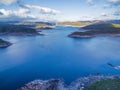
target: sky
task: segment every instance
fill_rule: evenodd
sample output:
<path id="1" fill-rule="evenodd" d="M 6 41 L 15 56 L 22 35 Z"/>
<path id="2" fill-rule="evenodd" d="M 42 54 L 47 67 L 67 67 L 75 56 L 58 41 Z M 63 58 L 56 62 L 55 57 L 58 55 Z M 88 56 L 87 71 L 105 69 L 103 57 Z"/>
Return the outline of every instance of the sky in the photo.
<path id="1" fill-rule="evenodd" d="M 32 21 L 76 21 L 93 20 L 101 20 L 116 19 L 120 19 L 120 0 L 0 0 L 0 21 L 19 21 L 17 20 L 23 21 L 27 21 L 25 20 Z"/>

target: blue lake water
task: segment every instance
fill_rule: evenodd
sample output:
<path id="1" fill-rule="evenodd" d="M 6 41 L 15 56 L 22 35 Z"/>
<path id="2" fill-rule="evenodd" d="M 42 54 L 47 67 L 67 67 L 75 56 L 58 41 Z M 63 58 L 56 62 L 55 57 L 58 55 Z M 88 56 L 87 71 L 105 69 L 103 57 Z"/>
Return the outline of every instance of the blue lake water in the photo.
<path id="1" fill-rule="evenodd" d="M 41 79 L 46 80 L 44 79 L 59 78 L 64 79 L 67 84 L 68 84 L 73 81 L 80 77 L 85 76 L 92 74 L 97 74 L 97 73 L 110 75 L 108 74 L 120 74 L 120 71 L 112 68 L 107 65 L 108 62 L 113 64 L 116 65 L 120 65 L 120 38 L 118 37 L 100 37 L 88 39 L 76 39 L 68 37 L 66 36 L 68 35 L 72 32 L 77 31 L 80 29 L 76 27 L 57 27 L 56 29 L 43 31 L 41 33 L 45 34 L 45 36 L 29 36 L 15 37 L 11 36 L 1 37 L 2 38 L 9 41 L 13 43 L 13 45 L 9 47 L 4 49 L 0 49 L 0 90 L 17 90 L 15 89 L 29 82 L 36 79 Z"/>

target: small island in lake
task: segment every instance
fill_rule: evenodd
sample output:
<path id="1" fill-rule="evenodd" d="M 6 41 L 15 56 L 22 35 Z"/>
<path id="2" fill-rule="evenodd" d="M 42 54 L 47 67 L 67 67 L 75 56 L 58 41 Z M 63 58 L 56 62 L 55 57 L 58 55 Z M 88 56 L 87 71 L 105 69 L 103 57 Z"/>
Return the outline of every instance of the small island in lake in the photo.
<path id="1" fill-rule="evenodd" d="M 90 25 L 80 28 L 87 31 L 82 32 L 78 31 L 74 32 L 68 36 L 75 38 L 87 38 L 99 36 L 120 36 L 120 24 L 94 24 Z"/>
<path id="2" fill-rule="evenodd" d="M 0 40 L 0 48 L 5 48 L 13 44 L 10 43 L 10 42 L 2 40 L 1 38 Z"/>
<path id="3" fill-rule="evenodd" d="M 55 26 L 44 24 L 40 24 L 38 25 L 34 28 L 41 30 L 53 29 Z"/>

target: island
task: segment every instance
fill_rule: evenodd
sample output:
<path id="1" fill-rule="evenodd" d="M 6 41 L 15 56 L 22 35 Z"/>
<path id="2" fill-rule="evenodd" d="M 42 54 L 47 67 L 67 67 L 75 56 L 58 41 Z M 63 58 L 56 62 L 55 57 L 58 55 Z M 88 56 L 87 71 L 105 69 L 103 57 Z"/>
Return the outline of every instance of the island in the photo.
<path id="1" fill-rule="evenodd" d="M 81 28 L 83 31 L 82 32 L 78 31 L 71 33 L 73 34 L 68 35 L 69 37 L 78 38 L 88 38 L 100 36 L 120 36 L 120 24 L 91 24 L 93 25 L 89 25 Z"/>
<path id="2" fill-rule="evenodd" d="M 0 48 L 5 48 L 13 44 L 10 43 L 10 42 L 2 40 L 1 38 L 0 40 Z"/>
<path id="3" fill-rule="evenodd" d="M 79 21 L 75 21 L 77 22 L 58 22 L 57 25 L 60 26 L 66 26 L 79 27 L 85 26 L 90 24 L 92 22 L 87 21 L 85 22 Z"/>
<path id="4" fill-rule="evenodd" d="M 20 25 L 0 25 L 0 35 L 13 35 L 17 36 L 18 34 L 18 36 L 23 35 L 41 35 L 35 30 L 37 29 L 27 27 Z"/>
<path id="5" fill-rule="evenodd" d="M 55 26 L 46 24 L 40 24 L 35 27 L 37 30 L 49 30 L 55 28 Z"/>

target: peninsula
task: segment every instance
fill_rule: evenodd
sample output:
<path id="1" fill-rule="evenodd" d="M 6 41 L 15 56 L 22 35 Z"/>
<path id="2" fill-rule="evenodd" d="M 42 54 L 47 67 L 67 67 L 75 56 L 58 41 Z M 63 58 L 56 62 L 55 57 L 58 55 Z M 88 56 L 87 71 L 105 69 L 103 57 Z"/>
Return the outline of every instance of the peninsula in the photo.
<path id="1" fill-rule="evenodd" d="M 10 43 L 10 42 L 2 40 L 1 38 L 0 40 L 0 48 L 5 48 L 13 44 Z"/>
<path id="2" fill-rule="evenodd" d="M 0 25 L 0 35 L 12 35 L 16 36 L 19 35 L 17 36 L 24 35 L 39 35 L 39 34 L 36 30 L 36 29 L 31 28 L 20 25 Z"/>
<path id="3" fill-rule="evenodd" d="M 90 25 L 80 28 L 85 31 L 83 32 L 78 31 L 71 33 L 73 34 L 68 35 L 71 37 L 76 38 L 87 38 L 101 36 L 120 36 L 120 24 L 93 24 L 91 25 Z"/>
<path id="4" fill-rule="evenodd" d="M 44 30 L 53 29 L 55 26 L 44 24 L 40 24 L 35 27 L 37 30 Z"/>

